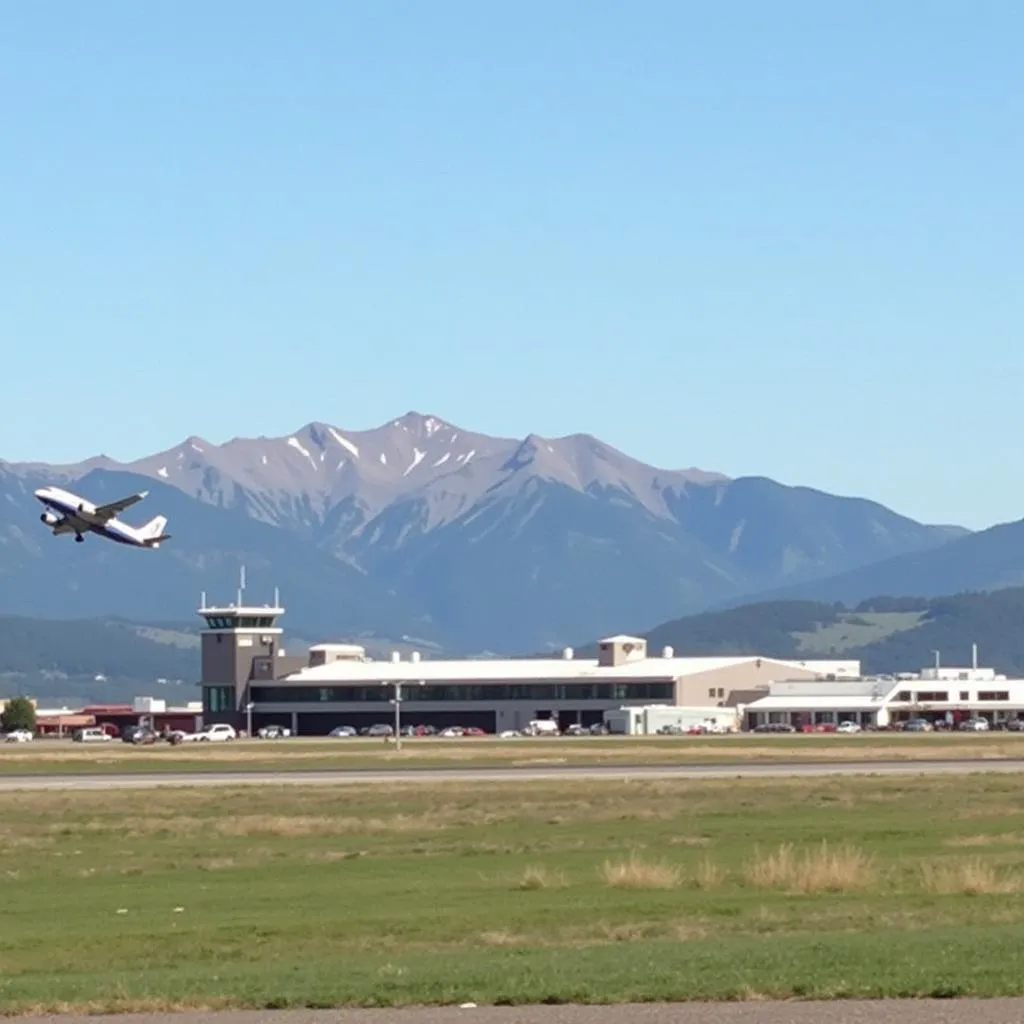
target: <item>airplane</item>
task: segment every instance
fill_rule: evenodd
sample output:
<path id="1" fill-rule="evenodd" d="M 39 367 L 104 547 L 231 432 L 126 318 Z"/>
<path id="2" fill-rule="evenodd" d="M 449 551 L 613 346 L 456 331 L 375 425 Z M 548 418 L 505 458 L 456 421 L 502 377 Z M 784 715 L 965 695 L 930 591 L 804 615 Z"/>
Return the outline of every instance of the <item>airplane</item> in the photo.
<path id="1" fill-rule="evenodd" d="M 118 514 L 147 497 L 146 491 L 106 504 L 97 506 L 77 495 L 53 486 L 47 486 L 34 491 L 34 496 L 48 509 L 40 517 L 41 521 L 52 528 L 54 536 L 74 533 L 76 542 L 83 542 L 85 533 L 94 532 L 108 539 L 125 545 L 148 548 L 158 548 L 161 543 L 172 536 L 163 532 L 167 519 L 163 516 L 157 516 L 141 527 L 133 527 L 117 519 Z"/>

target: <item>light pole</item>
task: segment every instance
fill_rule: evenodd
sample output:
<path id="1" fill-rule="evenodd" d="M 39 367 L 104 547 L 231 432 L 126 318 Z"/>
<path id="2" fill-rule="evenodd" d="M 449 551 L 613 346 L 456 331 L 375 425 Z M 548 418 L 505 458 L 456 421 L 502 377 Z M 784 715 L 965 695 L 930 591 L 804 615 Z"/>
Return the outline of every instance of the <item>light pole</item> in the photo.
<path id="1" fill-rule="evenodd" d="M 249 700 L 246 705 L 245 708 L 247 715 L 247 734 L 248 738 L 252 739 L 252 713 L 254 705 L 253 701 Z"/>
<path id="2" fill-rule="evenodd" d="M 390 699 L 390 703 L 394 706 L 395 712 L 394 729 L 395 733 L 396 751 L 401 751 L 401 707 L 403 699 L 402 694 L 402 683 L 397 681 L 391 682 L 386 681 L 381 685 L 394 687 L 394 696 Z M 426 683 L 422 680 L 415 684 L 421 687 Z"/>

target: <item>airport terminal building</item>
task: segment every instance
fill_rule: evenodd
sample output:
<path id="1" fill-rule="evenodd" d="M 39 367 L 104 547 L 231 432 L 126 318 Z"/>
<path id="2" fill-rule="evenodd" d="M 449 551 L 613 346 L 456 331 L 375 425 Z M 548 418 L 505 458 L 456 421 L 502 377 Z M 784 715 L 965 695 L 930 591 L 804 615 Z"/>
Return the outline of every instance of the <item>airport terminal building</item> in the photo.
<path id="1" fill-rule="evenodd" d="M 928 667 L 916 673 L 904 673 L 851 680 L 817 681 L 773 680 L 764 694 L 743 707 L 744 728 L 750 730 L 773 725 L 786 725 L 798 728 L 840 725 L 844 722 L 852 722 L 864 728 L 897 728 L 914 719 L 939 727 L 954 728 L 983 719 L 990 726 L 998 727 L 1024 717 L 1024 680 L 1008 678 L 989 667 L 979 667 L 975 661 L 968 667 Z"/>
<path id="2" fill-rule="evenodd" d="M 676 657 L 670 647 L 649 655 L 645 639 L 622 635 L 602 639 L 595 659 L 579 658 L 568 648 L 557 658 L 483 659 L 422 659 L 414 653 L 406 660 L 372 660 L 360 644 L 319 643 L 301 657 L 286 654 L 278 621 L 284 610 L 281 606 L 205 605 L 197 611 L 206 623 L 201 635 L 203 721 L 226 722 L 245 729 L 251 713 L 252 729 L 276 723 L 301 736 L 325 735 L 338 726 L 361 727 L 393 722 L 396 684 L 400 684 L 403 725 L 478 727 L 488 733 L 522 729 L 533 719 L 556 719 L 561 729 L 576 723 L 587 726 L 600 722 L 605 711 L 633 705 L 730 706 L 763 698 L 772 679 L 822 681 L 858 678 L 861 666 L 857 660 L 788 661 L 752 656 L 718 657 Z"/>

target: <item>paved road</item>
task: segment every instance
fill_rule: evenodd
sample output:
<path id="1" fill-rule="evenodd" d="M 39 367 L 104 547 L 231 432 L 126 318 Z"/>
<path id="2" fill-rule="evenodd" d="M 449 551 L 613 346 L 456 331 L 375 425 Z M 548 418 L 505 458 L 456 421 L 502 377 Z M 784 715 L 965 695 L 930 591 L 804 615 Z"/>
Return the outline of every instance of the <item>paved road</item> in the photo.
<path id="1" fill-rule="evenodd" d="M 983 772 L 1024 773 L 1024 760 L 962 760 L 830 762 L 751 762 L 731 764 L 700 764 L 596 766 L 460 768 L 424 768 L 380 770 L 294 770 L 276 771 L 254 770 L 177 772 L 0 776 L 0 791 L 73 789 L 78 790 L 140 789 L 171 786 L 208 787 L 266 785 L 324 785 L 434 782 L 445 781 L 482 782 L 590 780 L 697 779 L 799 777 L 819 777 L 837 775 L 914 775 L 961 774 Z"/>
<path id="2" fill-rule="evenodd" d="M 1024 1019 L 1024 999 L 962 1000 L 859 1001 L 816 1003 L 812 1002 L 699 1004 L 651 1004 L 593 1007 L 565 1006 L 355 1010 L 192 1013 L 121 1015 L 116 1024 L 451 1024 L 469 1022 L 484 1024 L 1020 1024 Z M 96 1024 L 97 1017 L 20 1017 L 25 1023 Z"/>

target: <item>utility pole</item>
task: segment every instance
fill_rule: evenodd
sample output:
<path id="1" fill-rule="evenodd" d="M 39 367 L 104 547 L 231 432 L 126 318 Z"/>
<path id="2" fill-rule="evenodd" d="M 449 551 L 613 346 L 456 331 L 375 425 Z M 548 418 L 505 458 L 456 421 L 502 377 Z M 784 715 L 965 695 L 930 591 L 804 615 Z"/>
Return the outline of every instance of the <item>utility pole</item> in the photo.
<path id="1" fill-rule="evenodd" d="M 394 726 L 396 751 L 400 751 L 402 739 L 401 728 L 401 706 L 403 701 L 402 690 L 403 683 L 396 681 L 394 682 L 385 682 L 381 685 L 390 686 L 394 687 L 394 695 L 390 702 L 394 707 L 395 711 L 394 720 Z M 420 680 L 417 685 L 421 687 L 425 685 L 425 681 Z"/>
<path id="2" fill-rule="evenodd" d="M 394 682 L 395 694 L 392 702 L 395 710 L 395 729 L 396 751 L 401 751 L 401 705 L 402 699 L 401 688 L 402 684 L 399 682 Z"/>

